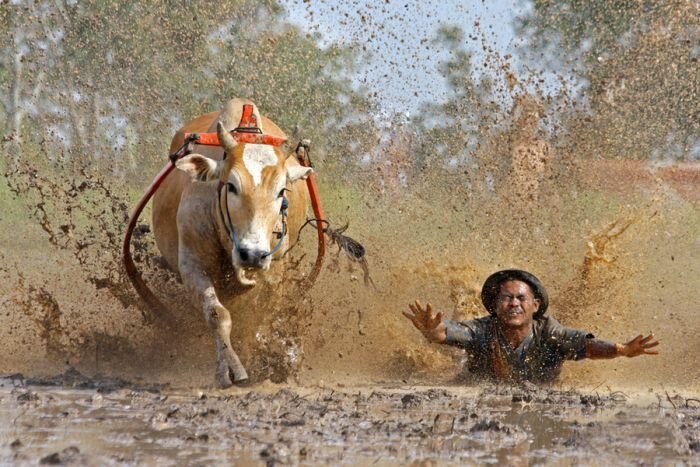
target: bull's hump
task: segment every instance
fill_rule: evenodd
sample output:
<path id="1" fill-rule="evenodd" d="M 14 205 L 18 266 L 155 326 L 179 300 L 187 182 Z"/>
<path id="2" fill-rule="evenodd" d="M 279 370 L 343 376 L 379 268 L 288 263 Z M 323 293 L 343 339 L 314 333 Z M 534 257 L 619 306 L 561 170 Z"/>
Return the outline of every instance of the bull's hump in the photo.
<path id="1" fill-rule="evenodd" d="M 251 176 L 256 187 L 261 184 L 262 178 L 262 174 L 264 167 L 278 164 L 278 158 L 272 146 L 267 145 L 257 144 L 246 144 L 243 154 L 243 158 L 244 166 Z"/>

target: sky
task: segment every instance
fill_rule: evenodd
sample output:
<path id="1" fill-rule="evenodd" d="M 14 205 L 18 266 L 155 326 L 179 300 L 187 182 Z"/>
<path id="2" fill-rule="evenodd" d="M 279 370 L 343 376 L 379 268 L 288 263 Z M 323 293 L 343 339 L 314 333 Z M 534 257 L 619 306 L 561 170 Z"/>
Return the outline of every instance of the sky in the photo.
<path id="1" fill-rule="evenodd" d="M 311 32 L 320 34 L 322 45 L 336 44 L 345 45 L 357 44 L 371 58 L 355 77 L 355 83 L 367 86 L 376 96 L 382 107 L 389 111 L 414 112 L 421 101 L 443 101 L 446 97 L 445 79 L 438 73 L 438 63 L 447 59 L 449 55 L 432 42 L 441 26 L 459 25 L 468 37 L 471 33 L 476 40 L 465 37 L 465 45 L 474 52 L 473 62 L 477 69 L 484 58 L 482 39 L 502 56 L 508 54 L 516 56 L 519 43 L 513 29 L 513 19 L 528 10 L 529 3 L 499 0 L 435 1 L 397 0 L 373 1 L 322 1 L 282 0 L 282 4 L 287 10 L 290 21 Z"/>

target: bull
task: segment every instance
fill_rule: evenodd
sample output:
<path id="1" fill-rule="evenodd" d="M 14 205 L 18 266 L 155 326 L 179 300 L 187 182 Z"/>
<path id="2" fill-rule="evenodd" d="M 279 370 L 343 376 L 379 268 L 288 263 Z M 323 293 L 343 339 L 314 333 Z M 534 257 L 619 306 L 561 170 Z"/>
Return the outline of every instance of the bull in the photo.
<path id="1" fill-rule="evenodd" d="M 241 120 L 243 105 L 253 103 L 243 99 L 232 99 L 222 110 L 197 117 L 178 130 L 171 143 L 171 152 L 182 146 L 186 133 L 216 131 L 221 147 L 200 147 L 197 153 L 183 157 L 176 162 L 177 169 L 167 177 L 153 198 L 152 223 L 157 246 L 169 265 L 180 274 L 183 283 L 196 306 L 201 308 L 215 339 L 216 351 L 216 382 L 221 388 L 246 382 L 248 375 L 231 343 L 232 322 L 230 312 L 219 299 L 223 287 L 228 295 L 240 295 L 251 289 L 256 283 L 249 271 L 268 271 L 273 259 L 278 259 L 289 245 L 296 241 L 296 236 L 305 219 L 308 196 L 303 180 L 312 173 L 312 169 L 301 165 L 295 157 L 290 157 L 273 145 L 238 142 L 230 133 Z M 264 134 L 285 138 L 282 130 L 253 107 L 255 118 Z"/>

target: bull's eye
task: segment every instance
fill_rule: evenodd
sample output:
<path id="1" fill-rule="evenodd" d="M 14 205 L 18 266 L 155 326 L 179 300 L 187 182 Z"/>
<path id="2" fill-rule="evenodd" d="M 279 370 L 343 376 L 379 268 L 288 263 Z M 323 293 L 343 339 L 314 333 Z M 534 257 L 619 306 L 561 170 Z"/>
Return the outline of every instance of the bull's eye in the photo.
<path id="1" fill-rule="evenodd" d="M 238 191 L 233 183 L 230 182 L 226 184 L 229 192 L 237 195 L 238 193 Z"/>

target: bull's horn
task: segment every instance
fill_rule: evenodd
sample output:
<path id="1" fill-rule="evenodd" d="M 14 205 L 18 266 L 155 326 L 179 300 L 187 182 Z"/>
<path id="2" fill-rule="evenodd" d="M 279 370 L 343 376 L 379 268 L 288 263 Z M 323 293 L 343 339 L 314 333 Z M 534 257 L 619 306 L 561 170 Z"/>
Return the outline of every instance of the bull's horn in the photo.
<path id="1" fill-rule="evenodd" d="M 217 124 L 217 134 L 219 141 L 221 145 L 227 153 L 234 149 L 237 144 L 230 132 L 226 130 L 223 123 L 220 120 Z"/>

